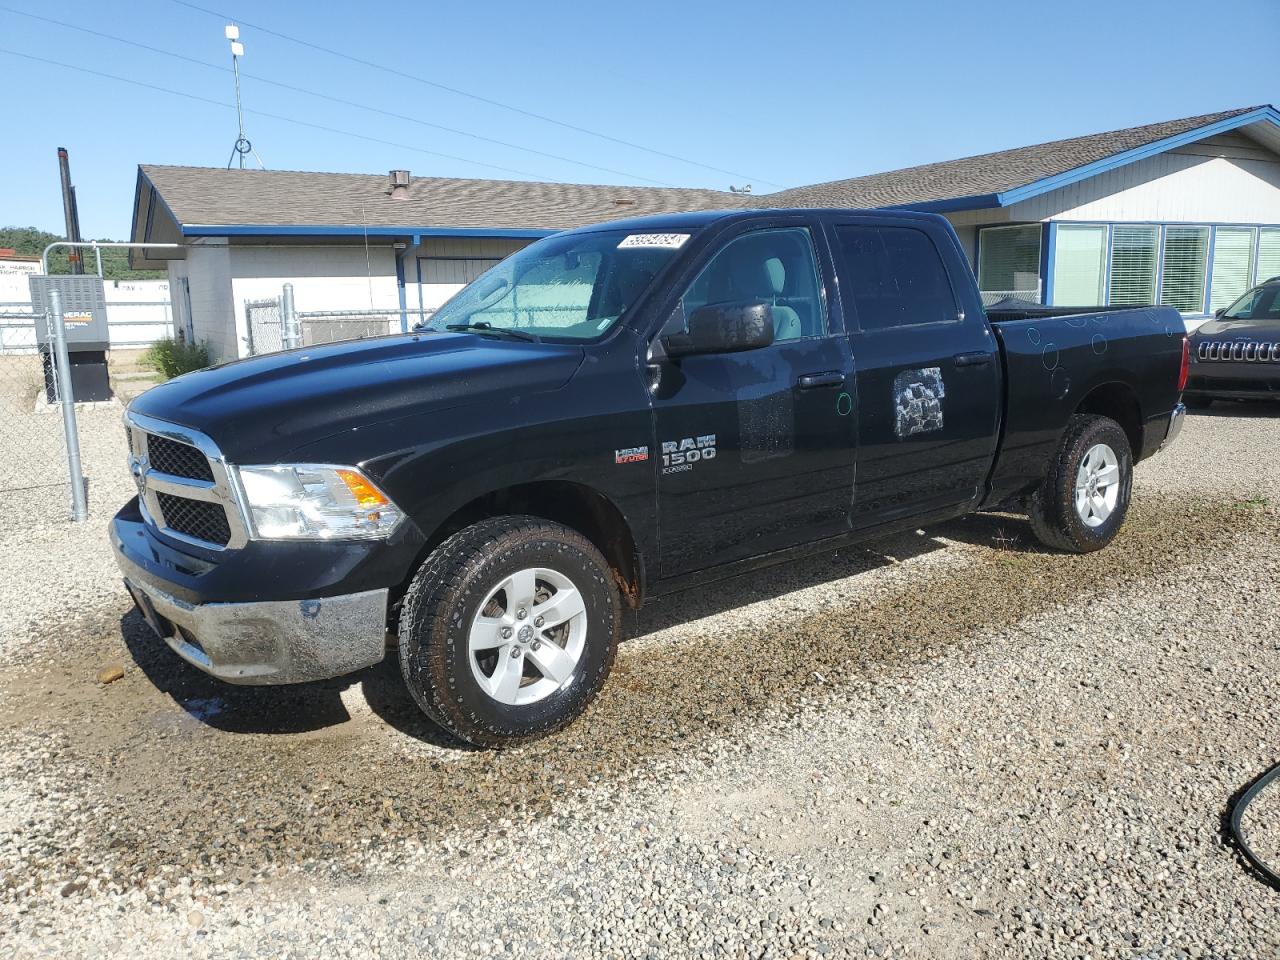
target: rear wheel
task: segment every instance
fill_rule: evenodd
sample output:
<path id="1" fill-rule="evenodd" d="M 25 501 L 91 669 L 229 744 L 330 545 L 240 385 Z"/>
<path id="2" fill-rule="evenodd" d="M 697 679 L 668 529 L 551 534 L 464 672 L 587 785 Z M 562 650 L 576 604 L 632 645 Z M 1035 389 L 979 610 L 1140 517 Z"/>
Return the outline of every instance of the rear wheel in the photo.
<path id="1" fill-rule="evenodd" d="M 400 620 L 400 656 L 402 673 L 413 698 L 429 717 L 463 740 L 485 747 L 508 746 L 554 732 L 574 720 L 598 693 L 612 665 L 618 640 L 620 602 L 608 565 L 597 549 L 575 530 L 533 517 L 503 517 L 482 521 L 450 537 L 425 560 L 406 593 Z"/>
<path id="2" fill-rule="evenodd" d="M 1079 553 L 1099 550 L 1114 539 L 1126 515 L 1131 496 L 1133 460 L 1128 438 L 1119 424 L 1107 417 L 1079 415 L 1071 418 L 1059 449 L 1041 486 L 1029 497 L 1028 512 L 1033 531 L 1041 542 L 1056 549 Z"/>

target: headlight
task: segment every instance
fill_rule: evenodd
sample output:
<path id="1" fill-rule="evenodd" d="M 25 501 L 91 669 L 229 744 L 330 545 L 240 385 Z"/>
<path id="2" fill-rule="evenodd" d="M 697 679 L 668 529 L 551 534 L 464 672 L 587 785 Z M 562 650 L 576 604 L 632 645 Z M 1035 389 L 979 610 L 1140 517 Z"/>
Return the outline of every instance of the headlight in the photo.
<path id="1" fill-rule="evenodd" d="M 387 536 L 400 520 L 403 513 L 361 471 L 354 467 L 311 464 L 238 467 L 241 488 L 245 497 L 253 536 L 259 539 L 375 539 Z"/>

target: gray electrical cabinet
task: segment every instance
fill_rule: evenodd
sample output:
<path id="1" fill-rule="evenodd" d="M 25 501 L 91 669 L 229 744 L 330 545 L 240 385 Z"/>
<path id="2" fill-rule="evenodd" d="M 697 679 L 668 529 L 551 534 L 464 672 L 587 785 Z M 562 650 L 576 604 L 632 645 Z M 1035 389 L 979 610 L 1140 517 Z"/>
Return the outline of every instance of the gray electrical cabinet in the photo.
<path id="1" fill-rule="evenodd" d="M 106 358 L 109 342 L 107 311 L 103 278 L 95 275 L 33 275 L 28 278 L 33 311 L 36 315 L 36 339 L 44 361 L 47 396 L 52 403 L 56 398 L 53 375 L 53 336 L 48 324 L 49 292 L 54 289 L 58 290 L 62 308 L 74 398 L 77 402 L 107 400 L 112 397 Z"/>

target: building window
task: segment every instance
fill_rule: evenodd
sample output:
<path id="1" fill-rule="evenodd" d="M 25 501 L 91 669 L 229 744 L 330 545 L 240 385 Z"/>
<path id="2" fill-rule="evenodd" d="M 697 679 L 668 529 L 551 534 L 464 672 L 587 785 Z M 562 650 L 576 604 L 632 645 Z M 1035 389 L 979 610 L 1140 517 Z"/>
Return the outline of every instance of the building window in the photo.
<path id="1" fill-rule="evenodd" d="M 1105 276 L 1108 228 L 1104 225 L 1063 225 L 1057 227 L 1055 263 L 1053 278 L 1055 304 L 1066 306 L 1093 306 L 1104 303 L 1104 280 Z"/>
<path id="2" fill-rule="evenodd" d="M 1111 257 L 1108 284 L 1108 303 L 1115 305 L 1151 305 L 1156 299 L 1159 228 L 1155 226 L 1137 225 L 1117 225 L 1112 228 Z"/>
<path id="3" fill-rule="evenodd" d="M 1230 305 L 1249 288 L 1253 274 L 1255 233 L 1254 229 L 1218 227 L 1215 231 L 1213 246 L 1213 265 L 1212 269 L 1210 307 L 1211 312 Z"/>
<path id="4" fill-rule="evenodd" d="M 1160 303 L 1185 312 L 1203 312 L 1209 240 L 1209 227 L 1169 226 L 1165 230 Z"/>
<path id="5" fill-rule="evenodd" d="M 1280 229 L 1261 229 L 1259 238 L 1256 281 L 1261 283 L 1273 278 L 1280 277 Z"/>
<path id="6" fill-rule="evenodd" d="M 978 279 L 984 302 L 988 305 L 1006 297 L 1014 297 L 1035 302 L 1040 302 L 1040 269 L 1042 228 L 1040 224 L 1021 225 L 983 228 L 979 231 L 978 246 Z"/>

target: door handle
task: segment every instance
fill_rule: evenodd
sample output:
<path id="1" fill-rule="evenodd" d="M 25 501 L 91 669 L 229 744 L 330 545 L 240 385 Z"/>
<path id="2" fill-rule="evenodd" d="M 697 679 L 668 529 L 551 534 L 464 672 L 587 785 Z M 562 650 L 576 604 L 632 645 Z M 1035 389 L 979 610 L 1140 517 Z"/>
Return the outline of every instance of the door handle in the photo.
<path id="1" fill-rule="evenodd" d="M 811 389 L 840 386 L 845 382 L 845 374 L 836 371 L 823 372 L 803 375 L 799 377 L 798 382 L 799 389 Z"/>
<path id="2" fill-rule="evenodd" d="M 992 353 L 984 351 L 975 351 L 955 355 L 953 359 L 957 367 L 964 366 L 976 366 L 989 364 L 992 360 Z"/>

